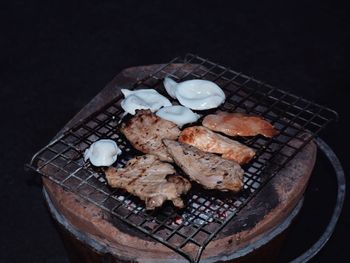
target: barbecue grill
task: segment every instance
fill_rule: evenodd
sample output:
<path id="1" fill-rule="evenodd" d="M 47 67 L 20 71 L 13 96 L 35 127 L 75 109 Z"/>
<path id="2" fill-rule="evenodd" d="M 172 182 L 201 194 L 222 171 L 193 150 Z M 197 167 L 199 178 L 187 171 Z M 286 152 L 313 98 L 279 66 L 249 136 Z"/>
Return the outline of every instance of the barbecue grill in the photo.
<path id="1" fill-rule="evenodd" d="M 168 63 L 150 67 L 139 67 L 137 75 L 133 69 L 127 70 L 123 76 L 118 75 L 103 91 L 69 123 L 58 134 L 53 140 L 34 155 L 28 166 L 45 177 L 44 181 L 48 188 L 54 187 L 57 194 L 75 195 L 100 209 L 116 226 L 123 227 L 125 232 L 134 234 L 145 240 L 157 241 L 191 262 L 199 262 L 203 253 L 208 245 L 225 236 L 233 234 L 227 228 L 234 229 L 235 221 L 244 211 L 266 205 L 261 214 L 262 218 L 276 206 L 281 196 L 272 190 L 287 184 L 289 180 L 296 180 L 287 187 L 299 188 L 297 196 L 301 197 L 305 188 L 315 160 L 316 148 L 313 141 L 324 127 L 339 117 L 335 111 L 292 94 L 193 54 L 173 59 Z M 83 161 L 83 153 L 94 141 L 104 138 L 111 138 L 117 142 L 123 152 L 115 165 L 120 168 L 131 158 L 139 154 L 117 130 L 124 117 L 120 104 L 123 98 L 119 88 L 137 89 L 142 88 L 152 88 L 167 96 L 162 83 L 166 75 L 178 81 L 197 78 L 213 81 L 223 89 L 227 98 L 224 104 L 218 110 L 259 115 L 270 121 L 280 133 L 271 139 L 260 136 L 238 139 L 243 143 L 256 150 L 256 157 L 244 167 L 244 189 L 237 195 L 205 190 L 195 184 L 185 199 L 186 208 L 179 210 L 167 203 L 163 207 L 152 212 L 146 211 L 143 203 L 137 198 L 120 189 L 112 189 L 106 183 L 103 171 Z M 302 202 L 300 198 L 290 203 L 289 216 L 295 215 L 300 207 Z M 247 220 L 245 228 L 253 227 L 261 217 Z M 270 198 L 260 199 L 265 196 Z"/>

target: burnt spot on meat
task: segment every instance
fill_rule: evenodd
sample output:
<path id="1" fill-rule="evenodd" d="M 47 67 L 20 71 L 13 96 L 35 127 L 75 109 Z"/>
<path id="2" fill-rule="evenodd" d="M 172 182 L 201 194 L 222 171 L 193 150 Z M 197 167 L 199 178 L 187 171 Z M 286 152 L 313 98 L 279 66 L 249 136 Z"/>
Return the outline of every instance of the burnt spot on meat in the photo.
<path id="1" fill-rule="evenodd" d="M 183 194 L 187 193 L 191 187 L 190 181 L 176 174 L 174 167 L 168 163 L 161 162 L 157 156 L 148 154 L 149 155 L 139 156 L 134 158 L 129 161 L 124 168 L 110 168 L 105 171 L 108 184 L 112 187 L 121 188 L 145 201 L 146 209 L 150 210 L 161 206 L 167 200 L 172 201 L 175 206 L 182 208 L 184 204 L 180 197 Z"/>
<path id="2" fill-rule="evenodd" d="M 175 162 L 191 180 L 195 181 L 207 189 L 216 189 L 222 191 L 231 191 L 236 192 L 240 191 L 243 186 L 243 177 L 244 171 L 237 162 L 224 159 L 215 154 L 207 153 L 187 144 L 171 140 L 164 140 L 164 142 L 167 147 L 169 153 Z M 221 175 L 225 173 L 225 177 Z M 185 154 L 187 151 L 188 155 Z"/>
<path id="3" fill-rule="evenodd" d="M 130 185 L 134 183 L 138 178 L 137 177 L 135 178 L 130 180 L 127 184 Z"/>
<path id="4" fill-rule="evenodd" d="M 255 154 L 255 151 L 247 146 L 237 141 L 228 138 L 224 136 L 214 132 L 205 127 L 201 126 L 192 126 L 184 129 L 181 133 L 179 137 L 179 142 L 185 143 L 195 147 L 205 152 L 213 153 L 222 155 L 222 158 L 236 161 L 241 164 L 249 162 Z"/>
<path id="5" fill-rule="evenodd" d="M 160 118 L 154 114 L 149 110 L 138 110 L 136 114 L 128 121 L 128 126 L 121 129 L 122 133 L 135 149 L 140 151 L 144 153 L 148 153 L 156 155 L 163 161 L 172 162 L 172 160 L 165 147 L 161 139 L 171 139 L 176 140 L 181 132 L 177 126 L 173 123 L 169 121 Z"/>

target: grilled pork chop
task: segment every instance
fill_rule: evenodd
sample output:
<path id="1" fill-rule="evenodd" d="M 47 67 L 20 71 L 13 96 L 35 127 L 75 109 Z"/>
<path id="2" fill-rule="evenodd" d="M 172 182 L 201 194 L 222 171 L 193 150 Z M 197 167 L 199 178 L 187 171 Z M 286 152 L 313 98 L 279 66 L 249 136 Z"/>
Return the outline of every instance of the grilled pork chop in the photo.
<path id="1" fill-rule="evenodd" d="M 222 158 L 235 161 L 242 164 L 249 162 L 255 154 L 255 151 L 248 147 L 238 142 L 216 133 L 202 126 L 192 126 L 194 127 L 189 127 L 183 130 L 180 135 L 178 140 L 193 146 L 205 152 L 217 153 L 222 154 Z"/>
<path id="2" fill-rule="evenodd" d="M 242 113 L 234 113 L 220 112 L 216 114 L 207 115 L 203 120 L 202 125 L 214 131 L 221 132 L 230 136 L 254 136 L 260 134 L 266 137 L 272 137 L 278 134 L 278 133 L 271 124 L 262 118 L 258 116 L 247 115 Z"/>
<path id="3" fill-rule="evenodd" d="M 175 170 L 171 164 L 161 162 L 157 156 L 148 154 L 147 155 L 139 156 L 128 161 L 125 167 L 117 169 L 113 167 L 109 167 L 105 173 L 108 183 L 111 187 L 122 188 L 134 195 L 145 201 L 146 209 L 151 210 L 161 206 L 167 200 L 171 200 L 176 207 L 182 208 L 184 205 L 183 201 L 179 196 L 188 192 L 191 187 L 189 180 L 175 174 Z"/>
<path id="4" fill-rule="evenodd" d="M 165 120 L 159 117 L 154 114 L 149 110 L 138 110 L 135 116 L 126 123 L 122 123 L 121 131 L 130 142 L 134 148 L 144 153 L 148 153 L 156 155 L 163 161 L 173 162 L 172 159 L 167 152 L 166 148 L 162 142 L 163 138 L 176 140 L 180 134 L 180 130 L 175 123 Z"/>
<path id="5" fill-rule="evenodd" d="M 224 159 L 212 153 L 206 153 L 192 146 L 179 142 L 165 139 L 163 141 L 166 146 L 169 153 L 172 157 L 177 165 L 193 180 L 197 182 L 207 189 L 218 189 L 224 191 L 230 190 L 231 191 L 238 192 L 243 186 L 243 177 L 244 171 L 237 162 Z"/>

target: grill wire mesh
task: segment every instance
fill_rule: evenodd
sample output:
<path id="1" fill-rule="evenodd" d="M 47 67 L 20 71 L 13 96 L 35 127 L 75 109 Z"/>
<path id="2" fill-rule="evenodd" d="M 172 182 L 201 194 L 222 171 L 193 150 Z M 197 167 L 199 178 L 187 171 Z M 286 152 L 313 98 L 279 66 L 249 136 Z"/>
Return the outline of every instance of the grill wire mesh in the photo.
<path id="1" fill-rule="evenodd" d="M 223 228 L 255 195 L 289 161 L 329 123 L 337 118 L 337 114 L 332 110 L 266 84 L 262 82 L 192 54 L 188 54 L 183 58 L 176 58 L 143 79 L 135 82 L 132 88 L 153 88 L 166 95 L 162 82 L 165 76 L 169 76 L 178 81 L 196 78 L 214 81 L 223 89 L 227 97 L 226 101 L 219 109 L 225 111 L 243 112 L 262 116 L 271 122 L 278 130 L 280 134 L 271 139 L 260 136 L 248 138 L 238 138 L 241 142 L 256 150 L 256 157 L 248 164 L 244 166 L 244 190 L 235 196 L 206 191 L 195 185 L 185 198 L 186 207 L 182 210 L 176 210 L 170 203 L 153 212 L 146 211 L 143 203 L 137 198 L 120 189 L 112 189 L 107 185 L 103 172 L 83 161 L 83 152 L 95 141 L 102 138 L 110 138 L 116 141 L 123 152 L 116 165 L 121 168 L 130 158 L 139 155 L 117 130 L 123 114 L 120 104 L 122 97 L 117 97 L 102 108 L 74 126 L 39 151 L 33 158 L 29 166 L 49 179 L 103 209 L 123 222 L 176 251 L 191 262 L 198 262 L 205 247 Z M 289 144 L 291 140 L 297 141 L 297 146 Z"/>

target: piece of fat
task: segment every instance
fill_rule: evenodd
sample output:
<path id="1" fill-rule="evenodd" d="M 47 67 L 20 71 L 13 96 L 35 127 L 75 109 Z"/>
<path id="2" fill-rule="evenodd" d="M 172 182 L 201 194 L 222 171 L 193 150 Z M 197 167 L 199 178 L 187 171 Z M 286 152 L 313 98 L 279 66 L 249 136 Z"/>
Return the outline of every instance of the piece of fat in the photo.
<path id="1" fill-rule="evenodd" d="M 161 107 L 172 106 L 171 102 L 165 97 L 157 92 L 156 90 L 152 89 L 142 89 L 136 90 L 120 89 L 125 98 L 121 101 L 121 107 L 127 112 L 135 116 L 135 111 L 139 109 L 149 109 L 153 112 L 158 111 Z"/>
<path id="2" fill-rule="evenodd" d="M 120 148 L 118 146 L 115 141 L 108 139 L 103 139 L 96 141 L 92 144 L 91 144 L 89 148 L 85 150 L 84 155 L 84 159 L 85 161 L 90 160 L 91 164 L 95 166 L 109 166 L 113 164 L 117 159 L 117 156 L 121 154 L 122 152 Z"/>
<path id="3" fill-rule="evenodd" d="M 175 106 L 164 107 L 160 109 L 156 112 L 156 115 L 161 118 L 172 122 L 176 124 L 180 127 L 181 127 L 186 124 L 195 122 L 200 118 L 199 114 L 195 113 L 190 109 L 184 106 L 178 105 L 173 105 Z"/>
<path id="4" fill-rule="evenodd" d="M 180 103 L 182 105 L 194 110 L 205 110 L 215 108 L 224 103 L 226 97 L 223 91 L 216 83 L 206 80 L 197 79 L 189 80 L 178 83 L 170 78 L 166 77 L 163 83 L 166 90 L 170 96 L 177 99 Z"/>

